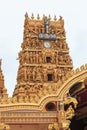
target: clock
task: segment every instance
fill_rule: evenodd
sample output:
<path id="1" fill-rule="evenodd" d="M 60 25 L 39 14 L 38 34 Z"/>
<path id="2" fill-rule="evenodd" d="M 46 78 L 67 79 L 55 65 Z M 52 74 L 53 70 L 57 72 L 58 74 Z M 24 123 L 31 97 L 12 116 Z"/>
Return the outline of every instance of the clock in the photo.
<path id="1" fill-rule="evenodd" d="M 44 47 L 49 48 L 51 47 L 51 45 L 49 41 L 45 41 L 44 43 Z"/>

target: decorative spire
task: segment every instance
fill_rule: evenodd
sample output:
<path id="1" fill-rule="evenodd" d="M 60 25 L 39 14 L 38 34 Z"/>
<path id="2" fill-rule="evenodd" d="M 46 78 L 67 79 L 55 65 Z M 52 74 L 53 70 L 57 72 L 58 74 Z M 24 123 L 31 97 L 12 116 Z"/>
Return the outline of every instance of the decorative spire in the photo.
<path id="1" fill-rule="evenodd" d="M 31 19 L 34 19 L 34 14 L 32 13 Z"/>
<path id="2" fill-rule="evenodd" d="M 25 18 L 28 18 L 28 13 L 26 11 Z"/>
<path id="3" fill-rule="evenodd" d="M 40 18 L 39 13 L 37 16 L 38 21 Z"/>
<path id="4" fill-rule="evenodd" d="M 45 15 L 43 13 L 43 21 L 45 19 Z"/>
<path id="5" fill-rule="evenodd" d="M 0 88 L 1 92 L 0 90 L 0 96 L 3 97 L 7 97 L 8 95 L 7 94 L 7 90 L 4 86 L 4 78 L 3 73 L 1 67 L 2 63 L 2 59 L 0 59 Z"/>
<path id="6" fill-rule="evenodd" d="M 58 16 L 60 17 L 59 20 L 58 20 L 62 27 L 64 27 L 64 21 L 62 16 Z"/>
<path id="7" fill-rule="evenodd" d="M 54 17 L 54 21 L 58 20 L 57 19 L 55 14 Z"/>
<path id="8" fill-rule="evenodd" d="M 49 13 L 48 19 L 51 20 L 51 17 Z"/>
<path id="9" fill-rule="evenodd" d="M 2 59 L 0 59 L 0 80 L 4 80 L 4 78 L 1 67 L 2 63 Z"/>

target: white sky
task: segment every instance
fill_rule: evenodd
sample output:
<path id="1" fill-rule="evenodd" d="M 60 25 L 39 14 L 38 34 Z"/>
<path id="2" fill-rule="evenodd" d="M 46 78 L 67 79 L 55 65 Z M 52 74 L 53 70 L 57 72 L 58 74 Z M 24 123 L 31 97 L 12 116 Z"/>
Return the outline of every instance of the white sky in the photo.
<path id="1" fill-rule="evenodd" d="M 10 96 L 11 96 L 15 87 L 16 83 L 16 79 L 18 67 L 18 61 L 16 60 L 18 53 L 21 49 L 20 47 L 23 40 L 23 34 L 24 16 L 27 11 L 29 16 L 30 14 L 30 17 L 32 13 L 34 13 L 36 17 L 39 12 L 40 16 L 41 16 L 44 14 L 48 16 L 49 14 L 53 17 L 55 15 L 56 15 L 58 19 L 60 15 L 63 16 L 65 23 L 65 28 L 67 39 L 68 44 L 70 49 L 70 54 L 73 60 L 74 69 L 75 68 L 79 67 L 82 65 L 86 63 L 87 63 L 87 50 L 86 52 L 87 46 L 87 0 L 1 0 L 0 3 L 0 58 L 4 59 L 3 60 L 3 62 L 2 67 L 5 78 L 5 86 L 8 90 L 9 97 Z"/>

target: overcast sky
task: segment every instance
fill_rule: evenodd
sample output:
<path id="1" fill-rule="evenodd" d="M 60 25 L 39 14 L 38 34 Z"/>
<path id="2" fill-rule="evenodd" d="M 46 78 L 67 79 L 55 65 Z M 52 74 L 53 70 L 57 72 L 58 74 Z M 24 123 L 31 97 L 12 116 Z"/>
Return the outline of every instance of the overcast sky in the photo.
<path id="1" fill-rule="evenodd" d="M 36 18 L 38 12 L 42 18 L 43 13 L 44 14 L 48 16 L 50 14 L 53 19 L 54 14 L 55 15 L 56 15 L 58 19 L 60 15 L 64 18 L 65 24 L 65 28 L 66 32 L 67 40 L 70 50 L 70 54 L 73 60 L 73 64 L 74 68 L 80 67 L 82 65 L 86 63 L 87 63 L 87 0 L 1 0 L 0 3 L 0 58 L 4 59 L 3 60 L 3 62 L 2 67 L 5 78 L 5 86 L 8 90 L 8 91 L 9 96 L 11 96 L 15 87 L 16 83 L 17 72 L 18 68 L 18 61 L 16 60 L 17 58 L 18 53 L 21 49 L 20 47 L 23 40 L 23 34 L 24 16 L 26 12 L 27 12 L 30 17 L 33 12 Z"/>

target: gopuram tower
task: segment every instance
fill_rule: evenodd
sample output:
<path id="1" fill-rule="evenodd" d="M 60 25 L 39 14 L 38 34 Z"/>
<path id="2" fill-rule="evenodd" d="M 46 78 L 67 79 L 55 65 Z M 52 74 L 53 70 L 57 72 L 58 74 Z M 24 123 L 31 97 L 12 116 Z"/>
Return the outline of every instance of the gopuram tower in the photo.
<path id="1" fill-rule="evenodd" d="M 55 19 L 57 18 L 55 16 L 53 21 L 45 16 L 44 15 L 41 21 L 39 15 L 37 17 L 37 21 L 36 18 L 35 20 L 33 14 L 31 18 L 30 19 L 26 13 L 25 17 L 24 30 L 23 42 L 21 46 L 22 50 L 18 53 L 19 67 L 17 77 L 17 84 L 13 94 L 13 97 L 17 97 L 17 98 L 19 101 L 21 96 L 21 100 L 25 100 L 23 99 L 26 98 L 31 102 L 31 100 L 37 100 L 39 99 L 36 99 L 40 97 L 40 91 L 44 91 L 44 89 L 48 89 L 50 91 L 52 87 L 52 89 L 56 89 L 56 87 L 59 81 L 63 79 L 66 73 L 72 69 L 72 67 L 73 67 L 71 58 L 69 54 L 69 50 L 68 46 L 66 42 L 66 34 L 64 28 L 64 22 L 61 16 L 59 20 Z"/>
<path id="2" fill-rule="evenodd" d="M 2 63 L 2 59 L 0 59 L 0 98 L 7 98 L 8 97 L 7 90 L 5 87 L 4 82 L 4 77 L 1 67 Z"/>
<path id="3" fill-rule="evenodd" d="M 3 129 L 10 130 L 38 130 L 70 130 L 69 127 L 71 118 L 74 116 L 74 112 L 77 105 L 77 103 L 76 99 L 69 96 L 69 90 L 71 86 L 73 73 L 74 73 L 73 69 L 72 60 L 69 54 L 69 48 L 66 41 L 66 33 L 64 27 L 64 21 L 61 15 L 58 21 L 55 15 L 53 20 L 51 20 L 51 16 L 47 17 L 44 14 L 42 19 L 41 20 L 39 15 L 37 15 L 37 19 L 34 19 L 34 15 L 32 13 L 31 19 L 26 12 L 25 16 L 24 29 L 24 30 L 23 37 L 23 41 L 21 45 L 21 50 L 18 54 L 19 66 L 17 76 L 17 83 L 14 90 L 12 97 L 4 96 L 1 97 L 0 102 L 0 130 L 5 130 Z M 1 84 L 3 84 L 3 80 L 2 78 L 2 82 L 0 78 L 0 86 L 1 94 L 5 94 L 2 92 L 2 88 Z"/>

